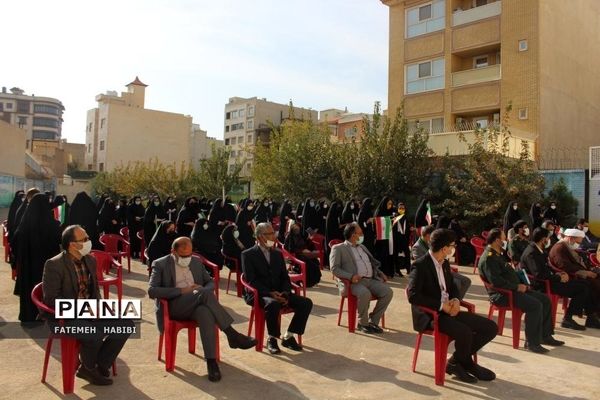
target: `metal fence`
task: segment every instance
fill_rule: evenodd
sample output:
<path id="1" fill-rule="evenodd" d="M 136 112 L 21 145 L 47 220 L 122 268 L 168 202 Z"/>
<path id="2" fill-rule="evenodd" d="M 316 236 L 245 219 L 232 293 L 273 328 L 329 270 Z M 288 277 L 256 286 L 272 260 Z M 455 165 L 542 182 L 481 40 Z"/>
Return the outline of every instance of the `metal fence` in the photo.
<path id="1" fill-rule="evenodd" d="M 26 190 L 30 188 L 35 187 L 42 191 L 54 191 L 56 188 L 56 179 L 48 180 L 34 180 L 8 175 L 0 175 L 0 208 L 9 207 L 14 197 L 14 193 L 18 190 Z"/>

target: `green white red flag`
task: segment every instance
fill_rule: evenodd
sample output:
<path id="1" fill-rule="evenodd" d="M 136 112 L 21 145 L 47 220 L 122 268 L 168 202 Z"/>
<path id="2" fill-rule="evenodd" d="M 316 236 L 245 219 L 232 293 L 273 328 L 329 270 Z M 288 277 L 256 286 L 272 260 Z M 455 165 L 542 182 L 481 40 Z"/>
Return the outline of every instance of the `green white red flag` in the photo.
<path id="1" fill-rule="evenodd" d="M 387 240 L 391 239 L 392 235 L 392 222 L 390 216 L 384 217 L 375 217 L 375 222 L 376 240 Z"/>

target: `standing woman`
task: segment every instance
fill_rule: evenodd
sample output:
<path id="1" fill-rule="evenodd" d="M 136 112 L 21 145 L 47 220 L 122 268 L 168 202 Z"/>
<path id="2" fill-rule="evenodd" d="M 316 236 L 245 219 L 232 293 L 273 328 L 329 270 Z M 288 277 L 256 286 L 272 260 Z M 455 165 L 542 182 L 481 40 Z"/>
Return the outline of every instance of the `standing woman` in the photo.
<path id="1" fill-rule="evenodd" d="M 287 226 L 290 219 L 294 220 L 294 216 L 292 212 L 292 207 L 290 199 L 285 199 L 281 206 L 279 213 L 280 217 L 280 223 L 278 233 L 278 239 L 281 243 L 285 240 L 285 236 L 287 232 Z M 245 247 L 249 248 L 248 246 Z"/>
<path id="2" fill-rule="evenodd" d="M 428 198 L 423 198 L 417 209 L 415 216 L 415 228 L 418 229 L 431 224 L 431 221 L 427 221 L 427 216 L 429 212 L 430 206 L 430 202 Z"/>
<path id="3" fill-rule="evenodd" d="M 326 200 L 323 200 L 318 203 L 316 210 L 317 212 L 318 226 L 318 233 L 324 235 L 324 234 L 326 230 L 326 224 L 328 209 L 328 204 Z"/>
<path id="4" fill-rule="evenodd" d="M 373 223 L 373 219 L 372 202 L 371 198 L 365 198 L 362 203 L 358 216 L 358 222 L 360 226 L 363 231 L 364 238 L 363 243 L 367 248 L 372 255 L 375 255 L 375 233 Z"/>
<path id="5" fill-rule="evenodd" d="M 385 239 L 381 240 L 376 240 L 375 245 L 375 257 L 380 261 L 381 265 L 380 267 L 381 271 L 385 273 L 387 277 L 391 279 L 394 275 L 393 254 L 393 248 L 390 244 L 389 239 Z M 393 202 L 391 198 L 386 195 L 380 202 L 375 212 L 375 217 L 388 217 L 391 219 L 393 212 Z"/>
<path id="6" fill-rule="evenodd" d="M 122 228 L 127 226 L 127 199 L 124 197 L 119 200 L 119 204 L 117 208 L 117 219 L 119 227 L 119 231 Z"/>
<path id="7" fill-rule="evenodd" d="M 394 261 L 395 271 L 401 278 L 403 275 L 400 269 L 405 269 L 408 275 L 410 268 L 410 249 L 409 247 L 410 243 L 411 227 L 406 216 L 406 208 L 404 202 L 398 202 L 397 209 L 398 215 L 393 222 L 392 228 L 394 251 Z"/>
<path id="8" fill-rule="evenodd" d="M 219 241 L 220 241 L 220 235 L 222 231 L 227 224 L 226 218 L 226 214 L 222 198 L 218 198 L 214 200 L 213 205 L 208 216 L 209 224 L 211 228 L 216 234 Z"/>
<path id="9" fill-rule="evenodd" d="M 266 198 L 260 203 L 259 204 L 257 200 L 257 208 L 255 214 L 255 218 L 256 224 L 267 222 L 270 222 L 270 217 L 268 200 Z"/>
<path id="10" fill-rule="evenodd" d="M 303 233 L 308 234 L 308 230 L 314 231 L 319 229 L 319 221 L 316 209 L 316 205 L 315 200 L 311 198 L 307 198 L 305 201 L 303 210 L 302 215 L 303 215 L 301 224 Z"/>
<path id="11" fill-rule="evenodd" d="M 131 247 L 132 258 L 140 258 L 141 246 L 141 242 L 137 235 L 138 231 L 143 230 L 143 220 L 145 212 L 142 203 L 141 197 L 137 195 L 132 198 L 128 207 L 128 212 L 127 216 L 129 235 Z"/>
<path id="12" fill-rule="evenodd" d="M 9 243 L 11 242 L 17 227 L 15 219 L 18 208 L 23 204 L 25 198 L 25 194 L 23 190 L 18 190 L 20 191 L 16 191 L 15 195 L 11 203 L 6 224 L 6 228 L 8 236 Z M 14 257 L 14 252 L 11 251 L 10 258 L 10 264 L 13 271 L 16 267 L 16 263 Z"/>
<path id="13" fill-rule="evenodd" d="M 176 222 L 176 230 L 179 237 L 183 236 L 190 237 L 195 224 L 195 222 L 198 218 L 199 211 L 200 209 L 198 203 L 197 198 L 192 196 L 186 199 L 183 206 L 180 210 Z"/>
<path id="14" fill-rule="evenodd" d="M 68 221 L 69 225 L 80 225 L 86 232 L 92 243 L 93 249 L 103 249 L 103 246 L 99 242 L 99 234 L 97 224 L 96 206 L 91 197 L 85 192 L 84 191 L 77 193 L 71 204 L 68 216 Z"/>
<path id="15" fill-rule="evenodd" d="M 103 206 L 100 211 L 98 219 L 98 224 L 99 232 L 103 232 L 105 234 L 118 234 L 119 232 L 118 218 L 116 208 L 114 202 L 111 198 L 106 198 Z"/>
<path id="16" fill-rule="evenodd" d="M 557 206 L 556 202 L 552 201 L 549 206 L 545 211 L 543 216 L 545 221 L 546 220 L 551 220 L 554 224 L 556 226 L 560 226 L 560 222 L 559 217 L 557 210 Z"/>
<path id="17" fill-rule="evenodd" d="M 342 211 L 340 221 L 341 228 L 344 229 L 346 225 L 356 221 L 354 219 L 354 213 L 353 215 L 355 205 L 353 201 L 352 200 L 348 201 L 347 201 Z"/>
<path id="18" fill-rule="evenodd" d="M 145 212 L 143 221 L 144 237 L 145 243 L 149 243 L 152 239 L 157 228 L 166 218 L 166 213 L 161 203 L 160 197 L 157 195 L 151 197 L 152 198 L 147 207 Z"/>
<path id="19" fill-rule="evenodd" d="M 167 220 L 162 222 L 149 242 L 147 248 L 148 258 L 147 263 L 149 275 L 152 270 L 151 266 L 154 261 L 171 253 L 171 246 L 176 237 L 175 227 L 175 223 L 169 220 Z"/>
<path id="20" fill-rule="evenodd" d="M 512 228 L 514 223 L 520 220 L 521 218 L 520 214 L 518 210 L 518 203 L 515 201 L 511 201 L 508 206 L 505 212 L 503 220 L 503 229 L 508 238 L 508 231 Z"/>
<path id="21" fill-rule="evenodd" d="M 245 248 L 250 248 L 255 244 L 253 224 L 254 211 L 254 205 L 250 199 L 245 199 L 242 203 L 239 211 L 236 217 L 235 221 L 239 234 L 239 240 L 243 244 Z"/>
<path id="22" fill-rule="evenodd" d="M 327 216 L 325 238 L 326 243 L 325 244 L 326 253 L 324 258 L 327 265 L 329 261 L 329 254 L 331 250 L 329 246 L 330 241 L 335 239 L 339 240 L 343 240 L 342 230 L 340 228 L 340 220 L 342 208 L 340 201 L 336 199 L 332 202 Z"/>
<path id="23" fill-rule="evenodd" d="M 529 214 L 532 226 L 531 230 L 533 231 L 536 228 L 540 227 L 544 220 L 542 207 L 540 202 L 536 202 L 532 204 Z"/>
<path id="24" fill-rule="evenodd" d="M 176 200 L 174 196 L 168 196 L 166 200 L 163 205 L 163 208 L 166 214 L 166 220 L 175 222 L 177 218 L 177 204 Z"/>
<path id="25" fill-rule="evenodd" d="M 20 305 L 19 320 L 26 325 L 37 320 L 38 311 L 31 299 L 31 293 L 34 286 L 42 281 L 43 268 L 46 261 L 60 253 L 61 232 L 59 222 L 54 219 L 51 210 L 48 195 L 37 193 L 31 200 L 15 233 L 18 245 L 17 258 L 18 271 L 15 291 L 20 297 Z"/>
<path id="26" fill-rule="evenodd" d="M 456 236 L 456 252 L 458 256 L 456 262 L 459 265 L 473 265 L 475 258 L 476 253 L 474 248 L 471 244 L 467 235 L 460 224 L 458 216 L 457 216 L 450 221 L 449 229 L 455 232 Z"/>

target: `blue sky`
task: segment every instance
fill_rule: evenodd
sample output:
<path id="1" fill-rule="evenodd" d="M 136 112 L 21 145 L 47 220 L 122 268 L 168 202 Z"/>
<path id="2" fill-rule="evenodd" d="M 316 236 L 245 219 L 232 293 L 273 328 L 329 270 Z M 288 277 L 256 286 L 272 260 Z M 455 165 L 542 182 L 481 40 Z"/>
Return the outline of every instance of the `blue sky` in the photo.
<path id="1" fill-rule="evenodd" d="M 80 0 L 46 1 L 19 0 L 2 4 L 2 22 L 4 35 L 2 61 L 0 65 L 0 86 L 21 87 L 26 93 L 59 98 L 65 106 L 63 137 L 75 142 L 84 142 L 86 110 L 96 107 L 95 96 L 108 90 L 125 91 L 124 86 L 137 76 L 148 86 L 145 107 L 190 115 L 211 136 L 223 138 L 223 109 L 229 97 L 264 97 L 272 101 L 286 103 L 291 99 L 295 105 L 320 110 L 328 108 L 345 108 L 357 112 L 371 112 L 376 99 L 387 105 L 388 9 L 378 0 L 222 0 L 129 0 L 93 2 Z"/>

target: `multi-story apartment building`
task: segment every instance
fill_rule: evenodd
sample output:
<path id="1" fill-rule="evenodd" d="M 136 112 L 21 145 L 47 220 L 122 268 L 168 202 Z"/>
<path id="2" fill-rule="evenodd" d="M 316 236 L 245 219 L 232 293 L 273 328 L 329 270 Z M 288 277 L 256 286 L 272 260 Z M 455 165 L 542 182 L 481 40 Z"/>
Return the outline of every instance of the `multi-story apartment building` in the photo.
<path id="1" fill-rule="evenodd" d="M 600 2 L 593 1 L 535 0 L 381 0 L 389 9 L 389 63 L 388 108 L 390 116 L 400 107 L 404 107 L 405 116 L 413 126 L 418 124 L 430 132 L 430 145 L 436 153 L 463 154 L 467 145 L 458 141 L 457 131 L 468 131 L 477 126 L 484 127 L 501 123 L 508 104 L 512 105 L 509 126 L 514 138 L 510 148 L 514 155 L 518 152 L 522 140 L 529 142 L 541 168 L 581 168 L 586 166 L 588 147 L 599 144 L 600 78 L 595 69 L 600 52 Z"/>
<path id="2" fill-rule="evenodd" d="M 264 98 L 254 97 L 250 98 L 232 97 L 225 106 L 224 133 L 225 145 L 231 149 L 231 157 L 230 168 L 237 162 L 244 162 L 241 177 L 250 178 L 252 163 L 252 155 L 249 150 L 254 146 L 258 138 L 263 141 L 268 141 L 271 124 L 278 127 L 284 121 L 292 118 L 290 104 L 281 104 L 268 101 Z M 293 119 L 309 119 L 316 123 L 318 119 L 318 112 L 307 108 L 293 107 Z"/>
<path id="3" fill-rule="evenodd" d="M 12 125 L 16 126 L 26 131 L 26 138 L 25 147 L 31 149 L 33 144 L 32 140 L 53 140 L 57 141 L 61 138 L 62 118 L 64 107 L 61 101 L 54 98 L 31 95 L 26 95 L 23 90 L 15 87 L 8 92 L 5 86 L 0 93 L 0 120 Z"/>
<path id="4" fill-rule="evenodd" d="M 206 137 L 206 132 L 193 125 L 191 116 L 168 112 L 153 110 L 145 108 L 145 90 L 147 86 L 137 78 L 127 85 L 127 92 L 122 92 L 120 96 L 114 90 L 96 96 L 98 107 L 88 111 L 86 126 L 86 148 L 85 163 L 88 170 L 109 171 L 120 165 L 126 165 L 131 162 L 146 162 L 156 159 L 165 164 L 185 162 L 193 167 L 197 167 L 197 161 L 205 154 L 211 154 L 201 144 L 208 145 L 208 140 L 196 140 L 197 135 Z"/>

